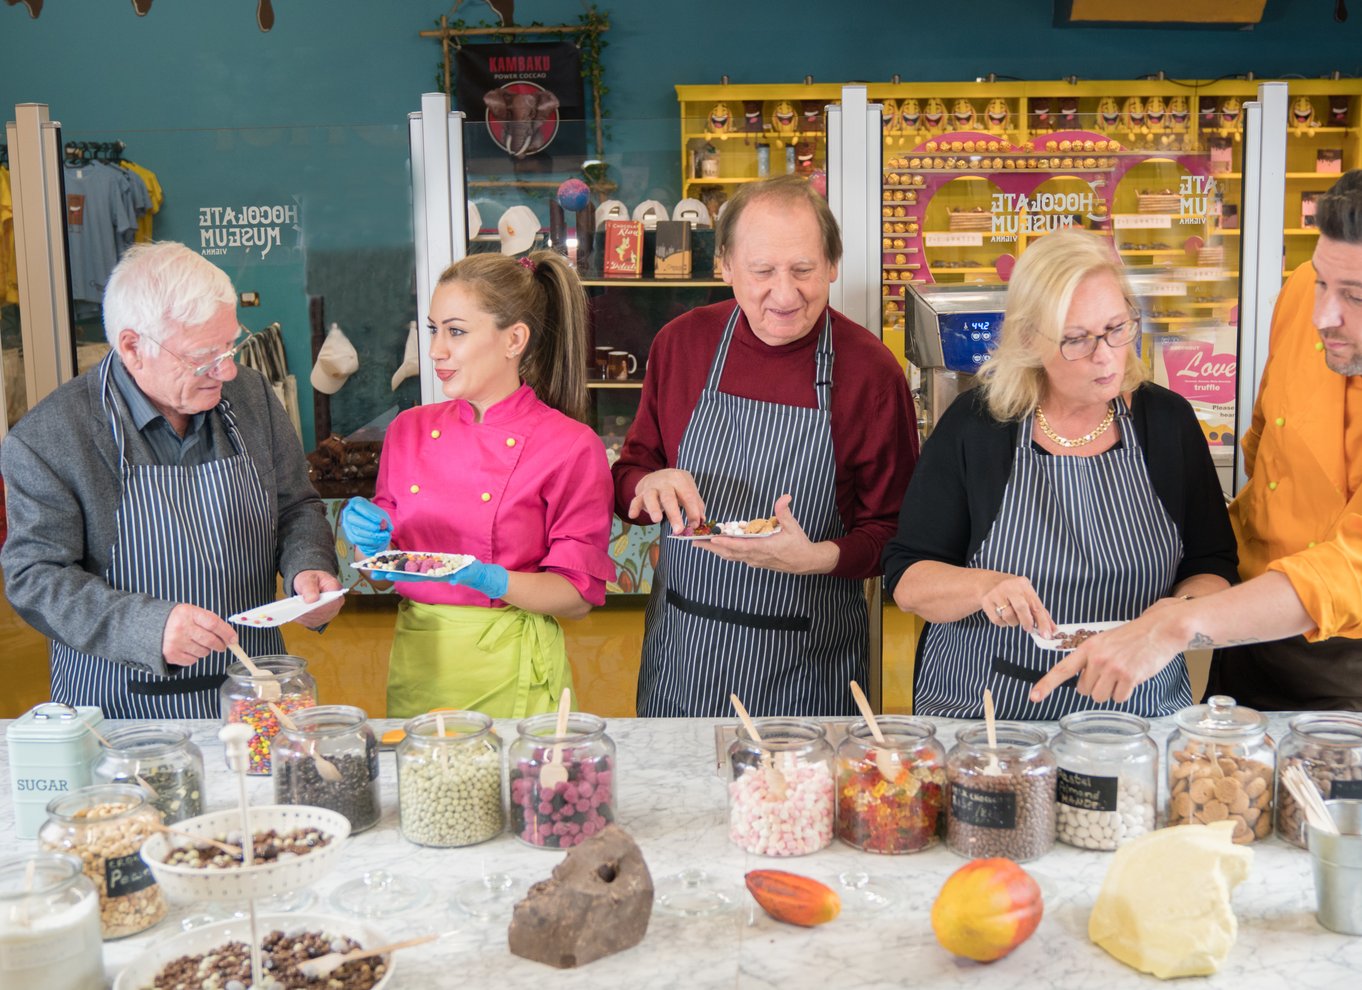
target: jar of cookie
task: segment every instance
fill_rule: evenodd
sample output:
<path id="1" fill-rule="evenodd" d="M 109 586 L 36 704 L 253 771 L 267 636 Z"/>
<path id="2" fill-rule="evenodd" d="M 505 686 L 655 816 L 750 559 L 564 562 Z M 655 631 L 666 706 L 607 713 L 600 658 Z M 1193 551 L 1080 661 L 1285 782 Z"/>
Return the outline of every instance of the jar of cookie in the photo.
<path id="1" fill-rule="evenodd" d="M 1339 712 L 1301 714 L 1289 721 L 1290 732 L 1280 746 L 1279 763 L 1281 774 L 1290 766 L 1298 766 L 1320 792 L 1324 800 L 1362 799 L 1362 716 Z M 1286 786 L 1278 788 L 1277 830 L 1280 837 L 1305 849 L 1304 813 Z"/>
<path id="2" fill-rule="evenodd" d="M 1187 707 L 1175 714 L 1176 728 L 1167 743 L 1167 762 L 1169 793 L 1167 820 L 1168 826 L 1229 820 L 1234 823 L 1234 842 L 1245 845 L 1272 834 L 1276 755 L 1274 742 L 1267 732 L 1267 718 L 1256 710 L 1237 705 L 1232 697 L 1216 694 L 1202 704 Z"/>
<path id="3" fill-rule="evenodd" d="M 1056 836 L 1061 842 L 1083 848 L 1111 851 L 1126 842 L 1155 828 L 1158 776 L 1158 747 L 1149 736 L 1149 724 L 1143 719 L 1127 713 L 1093 710 L 1070 713 L 1060 719 L 1060 729 L 1051 744 L 1057 764 Z"/>
<path id="4" fill-rule="evenodd" d="M 798 718 L 759 718 L 753 724 L 760 739 L 753 738 L 742 725 L 729 748 L 729 839 L 748 853 L 772 856 L 802 856 L 830 845 L 834 831 L 835 782 L 834 755 L 822 724 Z"/>
<path id="5" fill-rule="evenodd" d="M 1044 732 L 1035 727 L 1012 723 L 996 724 L 996 746 L 990 748 L 985 725 L 978 725 L 962 730 L 947 757 L 948 805 L 947 845 L 958 854 L 970 858 L 1006 857 L 1020 863 L 1040 857 L 1054 845 L 1057 765 Z"/>

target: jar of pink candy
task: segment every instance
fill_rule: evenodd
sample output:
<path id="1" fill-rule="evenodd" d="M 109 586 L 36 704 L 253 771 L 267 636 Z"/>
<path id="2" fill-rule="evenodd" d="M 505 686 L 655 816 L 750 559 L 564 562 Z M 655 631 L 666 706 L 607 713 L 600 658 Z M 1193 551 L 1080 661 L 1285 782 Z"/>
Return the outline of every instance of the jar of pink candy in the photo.
<path id="1" fill-rule="evenodd" d="M 732 777 L 729 786 L 730 840 L 749 853 L 773 856 L 797 856 L 814 852 L 830 844 L 834 833 L 835 785 L 834 754 L 822 726 L 812 721 L 790 718 L 767 718 L 754 721 L 757 740 L 741 725 L 728 753 Z"/>
<path id="2" fill-rule="evenodd" d="M 555 713 L 532 716 L 517 723 L 517 736 L 508 749 L 511 825 L 515 836 L 530 846 L 559 849 L 578 845 L 614 820 L 616 746 L 605 732 L 605 721 L 590 713 L 574 712 L 569 715 L 565 733 L 555 736 L 557 717 Z"/>

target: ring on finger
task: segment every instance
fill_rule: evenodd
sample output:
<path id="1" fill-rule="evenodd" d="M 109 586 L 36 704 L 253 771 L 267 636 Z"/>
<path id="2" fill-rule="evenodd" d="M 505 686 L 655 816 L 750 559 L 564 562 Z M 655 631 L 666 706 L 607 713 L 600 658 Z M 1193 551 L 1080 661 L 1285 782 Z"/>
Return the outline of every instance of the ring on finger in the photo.
<path id="1" fill-rule="evenodd" d="M 1005 611 L 1011 608 L 1010 604 L 1004 602 L 1004 604 L 997 606 L 995 610 L 996 614 L 1001 615 Z"/>

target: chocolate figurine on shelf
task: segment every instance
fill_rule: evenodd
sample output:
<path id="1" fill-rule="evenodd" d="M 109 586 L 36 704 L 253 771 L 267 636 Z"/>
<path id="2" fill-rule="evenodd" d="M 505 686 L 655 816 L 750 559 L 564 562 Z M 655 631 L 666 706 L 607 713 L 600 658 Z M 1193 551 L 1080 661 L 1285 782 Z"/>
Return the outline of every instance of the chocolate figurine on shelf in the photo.
<path id="1" fill-rule="evenodd" d="M 1119 106 L 1115 98 L 1110 96 L 1103 96 L 1099 100 L 1096 113 L 1096 128 L 1105 133 L 1112 133 L 1120 127 L 1121 117 Z"/>
<path id="2" fill-rule="evenodd" d="M 1318 123 L 1312 101 L 1306 96 L 1298 96 L 1292 102 L 1289 114 L 1290 124 L 1297 138 L 1303 134 L 1313 136 Z"/>
<path id="3" fill-rule="evenodd" d="M 796 173 L 803 176 L 811 176 L 814 170 L 814 144 L 811 140 L 798 141 L 795 146 L 796 164 Z"/>
<path id="4" fill-rule="evenodd" d="M 917 134 L 921 127 L 921 110 L 918 100 L 911 98 L 906 98 L 899 104 L 899 113 L 901 121 L 901 131 L 903 135 L 903 141 L 908 144 L 915 144 Z"/>
<path id="5" fill-rule="evenodd" d="M 942 132 L 946 118 L 946 106 L 939 98 L 931 97 L 926 102 L 923 110 L 922 119 L 926 129 L 929 133 L 936 134 Z"/>
<path id="6" fill-rule="evenodd" d="M 1232 135 L 1236 141 L 1241 140 L 1242 136 L 1242 102 L 1237 96 L 1227 96 L 1220 105 L 1220 134 L 1225 135 Z"/>
<path id="7" fill-rule="evenodd" d="M 1189 128 L 1190 116 L 1190 109 L 1185 96 L 1173 96 L 1168 101 L 1167 107 L 1168 113 L 1168 122 L 1167 126 L 1177 146 L 1182 147 L 1185 143 Z"/>
<path id="8" fill-rule="evenodd" d="M 764 134 L 763 112 L 763 100 L 744 100 L 743 133 L 748 136 Z"/>
<path id="9" fill-rule="evenodd" d="M 883 132 L 885 139 L 885 144 L 890 146 L 900 143 L 902 136 L 902 123 L 899 113 L 899 107 L 897 101 L 890 99 L 882 100 L 881 111 L 882 109 Z"/>
<path id="10" fill-rule="evenodd" d="M 956 100 L 953 105 L 952 112 L 954 128 L 961 131 L 973 129 L 976 121 L 976 112 L 974 106 L 969 100 L 961 98 Z"/>
<path id="11" fill-rule="evenodd" d="M 706 122 L 706 136 L 711 139 L 727 137 L 731 133 L 733 126 L 733 120 L 727 104 L 722 102 L 714 105 L 708 115 Z"/>
<path id="12" fill-rule="evenodd" d="M 793 138 L 796 131 L 796 122 L 797 114 L 792 104 L 787 101 L 783 100 L 775 105 L 771 115 L 771 129 L 774 135 L 782 142 L 786 142 Z"/>
<path id="13" fill-rule="evenodd" d="M 994 98 L 988 102 L 985 113 L 987 130 L 992 133 L 1004 133 L 1009 129 L 1011 115 L 1009 106 L 1006 100 L 1001 98 Z"/>
<path id="14" fill-rule="evenodd" d="M 1203 135 L 1209 133 L 1218 127 L 1219 121 L 1219 115 L 1218 106 L 1215 98 L 1210 96 L 1199 96 L 1198 101 L 1198 126 Z"/>
<path id="15" fill-rule="evenodd" d="M 1068 130 L 1080 128 L 1079 107 L 1079 100 L 1077 96 L 1066 95 L 1060 98 L 1059 109 L 1055 130 Z"/>
<path id="16" fill-rule="evenodd" d="M 1329 97 L 1329 113 L 1328 120 L 1329 126 L 1338 127 L 1347 125 L 1349 109 L 1349 98 L 1345 95 L 1338 95 Z"/>
<path id="17" fill-rule="evenodd" d="M 1051 102 L 1049 98 L 1043 97 L 1038 97 L 1029 100 L 1029 110 L 1032 122 L 1030 130 L 1035 131 L 1048 131 L 1054 128 L 1051 116 Z"/>
<path id="18" fill-rule="evenodd" d="M 801 130 L 806 133 L 819 133 L 823 131 L 824 109 L 824 103 L 819 100 L 801 100 Z"/>
<path id="19" fill-rule="evenodd" d="M 1138 134 L 1147 133 L 1147 128 L 1145 124 L 1145 107 L 1142 99 L 1137 96 L 1131 96 L 1125 100 L 1122 110 L 1122 127 L 1130 136 L 1134 140 Z"/>
<path id="20" fill-rule="evenodd" d="M 1159 145 L 1165 147 L 1171 143 L 1171 137 L 1166 133 L 1167 115 L 1166 104 L 1161 97 L 1155 95 L 1149 97 L 1145 103 L 1145 121 L 1147 132 L 1156 139 Z"/>

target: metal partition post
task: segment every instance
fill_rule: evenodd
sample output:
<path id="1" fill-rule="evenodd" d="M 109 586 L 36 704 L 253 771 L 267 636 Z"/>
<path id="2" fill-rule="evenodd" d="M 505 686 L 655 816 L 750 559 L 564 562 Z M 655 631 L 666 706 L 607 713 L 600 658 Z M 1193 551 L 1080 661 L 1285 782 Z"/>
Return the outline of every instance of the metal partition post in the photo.
<path id="1" fill-rule="evenodd" d="M 1287 83 L 1272 82 L 1259 85 L 1259 100 L 1245 104 L 1245 130 L 1242 175 L 1243 191 L 1240 272 L 1239 328 L 1235 436 L 1242 439 L 1251 425 L 1253 408 L 1267 355 L 1271 316 L 1281 286 L 1288 93 Z M 1234 492 L 1247 482 L 1241 447 L 1234 445 Z"/>
<path id="2" fill-rule="evenodd" d="M 827 108 L 827 168 L 829 204 L 840 225 L 844 251 L 837 281 L 832 284 L 831 305 L 881 338 L 882 328 L 880 199 L 882 186 L 882 106 L 869 103 L 865 85 L 843 86 L 841 105 Z M 882 708 L 883 604 L 880 578 L 865 581 L 869 626 L 868 684 L 864 685 L 873 707 Z M 867 409 L 865 415 L 880 415 L 883 411 Z"/>
<path id="3" fill-rule="evenodd" d="M 443 93 L 427 93 L 422 96 L 422 111 L 409 115 L 409 125 L 418 326 L 424 328 L 428 320 L 430 298 L 440 275 L 450 264 L 466 255 L 468 242 L 465 174 L 462 140 L 463 113 L 450 111 L 448 96 Z M 419 335 L 419 360 L 422 404 L 444 400 L 429 354 L 429 336 L 423 333 Z"/>
<path id="4" fill-rule="evenodd" d="M 66 215 L 60 147 L 60 123 L 50 121 L 47 105 L 28 103 L 15 106 L 15 120 L 5 126 L 10 156 L 18 286 L 28 408 L 32 406 L 76 373 L 71 318 L 71 295 L 67 264 Z"/>

